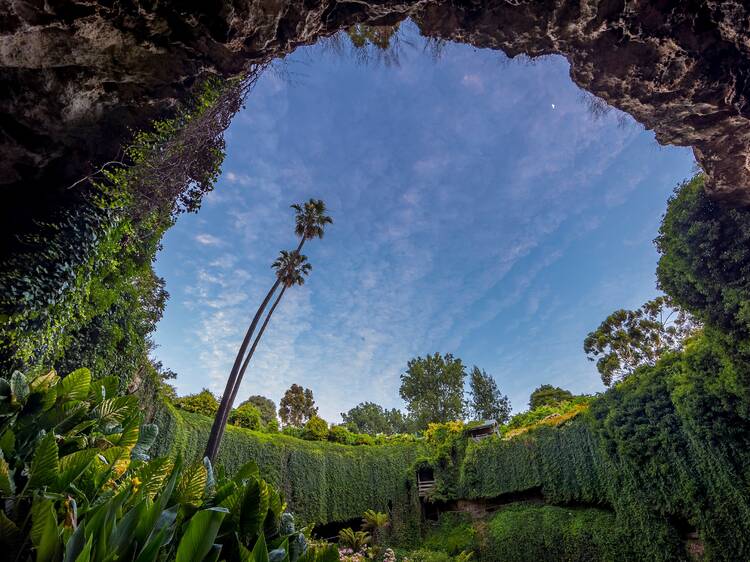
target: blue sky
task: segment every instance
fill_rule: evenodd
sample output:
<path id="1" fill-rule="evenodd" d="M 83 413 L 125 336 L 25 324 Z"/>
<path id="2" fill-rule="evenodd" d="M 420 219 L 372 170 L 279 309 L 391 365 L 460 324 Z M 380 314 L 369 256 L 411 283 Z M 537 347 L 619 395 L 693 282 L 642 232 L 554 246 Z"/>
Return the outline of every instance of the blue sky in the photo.
<path id="1" fill-rule="evenodd" d="M 340 413 L 365 400 L 400 408 L 399 377 L 410 357 L 447 351 L 492 373 L 517 412 L 526 408 L 529 392 L 543 382 L 590 394 L 604 389 L 594 366 L 582 352 L 583 337 L 614 309 L 637 306 L 656 294 L 654 273 L 657 257 L 652 243 L 668 197 L 675 185 L 692 174 L 694 163 L 690 149 L 658 146 L 652 134 L 614 111 L 598 119 L 588 111 L 562 57 L 552 57 L 534 62 L 510 61 L 499 53 L 450 44 L 435 61 L 410 27 L 402 44 L 399 66 L 362 65 L 349 55 L 336 55 L 319 46 L 299 49 L 274 71 L 265 73 L 227 133 L 227 155 L 220 180 L 197 215 L 184 215 L 167 234 L 155 267 L 172 295 L 156 335 L 157 357 L 180 375 L 175 384 L 182 395 L 207 387 L 220 394 L 245 328 L 274 277 L 269 266 L 280 249 L 294 248 L 292 204 L 312 197 L 325 199 L 335 220 L 323 240 L 309 242 L 305 250 L 314 268 L 307 284 L 287 292 L 246 375 L 238 397 L 261 393 L 277 401 L 293 382 L 312 388 L 322 417 L 338 422 Z"/>

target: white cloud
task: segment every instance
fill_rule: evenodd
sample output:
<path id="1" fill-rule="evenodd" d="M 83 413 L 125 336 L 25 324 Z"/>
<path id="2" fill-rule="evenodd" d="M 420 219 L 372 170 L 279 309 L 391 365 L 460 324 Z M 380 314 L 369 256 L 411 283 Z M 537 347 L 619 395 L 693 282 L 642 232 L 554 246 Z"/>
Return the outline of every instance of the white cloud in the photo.
<path id="1" fill-rule="evenodd" d="M 202 245 L 207 246 L 217 246 L 222 243 L 221 239 L 211 234 L 207 233 L 201 233 L 194 236 L 195 241 Z"/>

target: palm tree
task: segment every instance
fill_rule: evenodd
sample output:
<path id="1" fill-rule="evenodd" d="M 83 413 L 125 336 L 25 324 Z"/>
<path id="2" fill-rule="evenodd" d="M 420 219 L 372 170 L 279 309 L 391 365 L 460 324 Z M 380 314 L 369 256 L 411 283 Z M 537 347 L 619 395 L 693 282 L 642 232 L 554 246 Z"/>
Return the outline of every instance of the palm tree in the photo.
<path id="1" fill-rule="evenodd" d="M 295 285 L 302 286 L 305 282 L 305 278 L 313 268 L 307 261 L 307 257 L 296 252 L 281 251 L 279 256 L 271 266 L 276 270 L 277 279 L 281 281 L 282 289 L 268 312 L 260 329 L 244 361 L 238 374 L 237 380 L 229 400 L 229 411 L 231 409 L 245 372 L 263 334 L 273 314 L 287 289 Z M 226 420 L 221 431 L 226 425 Z"/>
<path id="2" fill-rule="evenodd" d="M 281 279 L 277 276 L 275 283 L 268 292 L 256 313 L 245 335 L 230 372 L 222 399 L 211 430 L 205 452 L 205 456 L 214 461 L 216 456 L 223 429 L 231 409 L 229 398 L 236 394 L 237 379 L 246 352 L 261 316 L 276 290 L 281 283 Z M 290 205 L 295 211 L 295 234 L 301 238 L 296 252 L 298 255 L 306 240 L 314 238 L 323 238 L 325 226 L 333 222 L 332 218 L 326 214 L 326 206 L 322 200 L 311 199 L 304 203 Z"/>
<path id="3" fill-rule="evenodd" d="M 332 224 L 333 220 L 330 216 L 326 215 L 326 204 L 320 199 L 317 200 L 312 198 L 303 204 L 294 204 L 290 207 L 295 210 L 295 233 L 301 240 L 296 252 L 300 252 L 306 240 L 314 238 L 323 238 L 326 225 Z"/>

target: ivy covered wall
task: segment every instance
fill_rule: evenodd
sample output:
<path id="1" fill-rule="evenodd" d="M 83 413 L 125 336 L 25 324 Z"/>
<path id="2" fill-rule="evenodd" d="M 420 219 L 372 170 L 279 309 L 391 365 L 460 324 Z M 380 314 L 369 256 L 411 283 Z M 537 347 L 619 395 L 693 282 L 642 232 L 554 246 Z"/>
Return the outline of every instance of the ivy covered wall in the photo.
<path id="1" fill-rule="evenodd" d="M 250 459 L 256 460 L 265 480 L 281 488 L 290 508 L 303 524 L 337 522 L 360 518 L 365 510 L 371 509 L 391 513 L 392 531 L 403 542 L 412 542 L 419 536 L 420 510 L 412 467 L 418 454 L 414 444 L 353 446 L 317 441 L 307 441 L 286 435 L 257 432 L 229 425 L 222 443 L 217 463 L 231 473 Z M 154 452 L 159 455 L 182 455 L 190 461 L 199 459 L 204 450 L 212 422 L 211 418 L 178 410 L 167 404 L 157 415 L 155 421 L 161 430 Z"/>

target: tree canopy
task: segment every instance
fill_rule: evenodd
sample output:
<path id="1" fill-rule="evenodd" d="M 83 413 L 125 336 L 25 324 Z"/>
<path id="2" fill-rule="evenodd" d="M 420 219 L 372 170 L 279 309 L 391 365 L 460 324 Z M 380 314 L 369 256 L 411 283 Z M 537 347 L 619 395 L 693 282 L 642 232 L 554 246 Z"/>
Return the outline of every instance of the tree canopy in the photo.
<path id="1" fill-rule="evenodd" d="M 738 340 L 737 345 L 746 348 L 750 347 L 750 211 L 746 208 L 729 208 L 710 198 L 704 191 L 704 175 L 700 175 L 680 185 L 670 199 L 655 244 L 661 256 L 657 268 L 658 286 L 673 298 L 675 303 L 694 315 L 700 320 L 734 336 Z"/>
<path id="2" fill-rule="evenodd" d="M 279 404 L 279 414 L 284 425 L 287 426 L 301 427 L 310 419 L 317 414 L 318 410 L 314 401 L 313 392 L 309 389 L 293 383 L 290 388 L 286 391 Z"/>
<path id="3" fill-rule="evenodd" d="M 476 366 L 474 366 L 470 375 L 470 389 L 471 397 L 469 403 L 469 409 L 472 415 L 475 420 L 497 420 L 500 424 L 504 423 L 509 419 L 511 408 L 509 400 L 507 396 L 502 394 L 493 378 L 483 370 Z"/>
<path id="4" fill-rule="evenodd" d="M 694 333 L 698 326 L 695 320 L 666 296 L 660 296 L 646 303 L 636 310 L 618 310 L 609 315 L 596 330 L 588 334 L 584 342 L 584 349 L 590 361 L 595 361 L 603 382 L 607 386 L 630 375 L 639 367 L 644 365 L 653 366 L 663 353 L 680 348 L 685 338 Z"/>
<path id="5" fill-rule="evenodd" d="M 350 431 L 357 433 L 364 433 L 372 435 L 404 433 L 408 432 L 408 421 L 401 411 L 395 408 L 388 410 L 377 404 L 370 402 L 362 402 L 348 411 L 341 414 L 344 423 Z"/>
<path id="6" fill-rule="evenodd" d="M 401 375 L 400 396 L 407 402 L 407 409 L 415 424 L 416 429 L 425 429 L 429 423 L 447 422 L 452 420 L 463 419 L 465 411 L 464 390 L 465 367 L 461 361 L 449 353 L 442 356 L 438 353 L 423 357 L 418 357 L 408 362 L 406 372 Z"/>
<path id="7" fill-rule="evenodd" d="M 276 419 L 277 415 L 276 405 L 275 405 L 274 401 L 266 397 L 259 395 L 253 395 L 241 403 L 240 406 L 251 404 L 258 409 L 263 425 L 268 424 L 271 420 Z"/>
<path id="8" fill-rule="evenodd" d="M 189 412 L 198 413 L 207 416 L 213 417 L 218 410 L 219 405 L 217 399 L 209 390 L 204 388 L 198 393 L 180 397 L 175 400 L 175 405 L 180 408 Z"/>
<path id="9" fill-rule="evenodd" d="M 532 392 L 530 396 L 529 406 L 531 410 L 541 406 L 549 406 L 557 404 L 573 398 L 573 394 L 567 390 L 547 384 L 543 384 Z"/>

